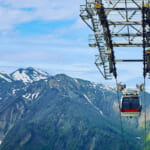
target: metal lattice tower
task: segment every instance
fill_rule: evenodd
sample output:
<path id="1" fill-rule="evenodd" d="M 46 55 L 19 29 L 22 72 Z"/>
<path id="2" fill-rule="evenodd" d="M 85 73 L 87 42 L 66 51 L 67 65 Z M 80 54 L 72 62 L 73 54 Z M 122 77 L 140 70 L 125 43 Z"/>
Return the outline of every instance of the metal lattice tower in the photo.
<path id="1" fill-rule="evenodd" d="M 120 61 L 125 62 L 134 62 L 139 61 L 144 63 L 144 76 L 146 76 L 146 73 L 150 73 L 150 69 L 147 69 L 146 50 L 150 45 L 150 4 L 149 0 L 92 0 L 86 0 L 86 4 L 81 6 L 80 15 L 82 19 L 89 27 L 94 33 L 93 35 L 89 35 L 89 46 L 98 48 L 99 53 L 96 57 L 95 63 L 97 67 L 105 79 L 111 79 L 112 75 L 116 78 L 117 76 L 116 66 L 116 62 Z M 143 47 L 143 59 L 139 60 L 115 60 L 114 49 L 116 47 Z"/>

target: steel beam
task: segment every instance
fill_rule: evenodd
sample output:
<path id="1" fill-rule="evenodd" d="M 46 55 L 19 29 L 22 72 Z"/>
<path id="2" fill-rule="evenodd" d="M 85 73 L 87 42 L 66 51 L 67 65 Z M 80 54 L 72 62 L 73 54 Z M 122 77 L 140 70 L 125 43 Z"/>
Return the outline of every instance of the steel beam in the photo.
<path id="1" fill-rule="evenodd" d="M 120 21 L 116 20 L 108 20 L 108 24 L 111 25 L 142 25 L 142 21 L 126 21 L 118 20 Z"/>
<path id="2" fill-rule="evenodd" d="M 127 9 L 125 8 L 105 8 L 103 9 L 107 11 L 105 12 L 110 11 L 125 11 Z M 141 9 L 136 7 L 134 8 L 127 8 L 128 11 L 141 11 Z"/>
<path id="3" fill-rule="evenodd" d="M 144 45 L 142 44 L 123 44 L 119 43 L 121 44 L 113 44 L 113 47 L 142 47 Z"/>
<path id="4" fill-rule="evenodd" d="M 114 33 L 110 34 L 113 36 L 111 37 L 124 37 L 129 36 L 129 34 L 125 33 L 127 34 L 112 34 Z M 142 37 L 142 34 L 130 34 L 130 38 L 131 37 Z M 104 34 L 100 34 L 97 36 L 102 37 L 104 36 Z"/>
<path id="5" fill-rule="evenodd" d="M 135 59 L 131 60 L 125 59 L 127 60 L 115 60 L 115 62 L 143 62 L 143 60 L 141 59 L 137 59 L 133 60 Z"/>

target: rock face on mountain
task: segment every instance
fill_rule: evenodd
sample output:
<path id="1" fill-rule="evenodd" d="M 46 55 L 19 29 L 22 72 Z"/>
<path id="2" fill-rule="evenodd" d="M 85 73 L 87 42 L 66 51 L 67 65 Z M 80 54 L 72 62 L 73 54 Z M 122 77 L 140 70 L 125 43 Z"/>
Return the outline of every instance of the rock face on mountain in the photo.
<path id="1" fill-rule="evenodd" d="M 46 73 L 33 68 L 29 68 L 25 69 L 20 69 L 9 75 L 4 73 L 0 73 L 0 139 L 3 141 L 0 150 L 48 150 L 46 149 L 55 150 L 100 150 L 98 149 L 107 150 L 121 150 L 123 149 L 119 118 L 117 98 L 115 89 L 101 84 L 97 84 L 84 80 L 72 78 L 62 74 L 54 76 L 50 76 Z M 134 132 L 133 128 L 125 128 L 126 144 L 126 149 L 140 150 L 142 144 L 138 132 Z M 133 127 L 137 126 L 136 121 L 134 119 L 128 124 L 133 124 Z"/>
<path id="2" fill-rule="evenodd" d="M 48 74 L 44 72 L 30 67 L 31 68 L 23 69 L 19 69 L 11 74 L 10 75 L 5 73 L 0 73 L 0 140 L 2 140 L 10 129 L 13 127 L 17 120 L 21 119 L 22 115 L 26 112 L 28 106 L 31 102 L 32 100 L 36 98 L 37 95 L 32 95 L 31 98 L 28 94 L 29 98 L 26 98 L 26 96 L 28 92 L 27 91 L 32 83 L 33 82 L 37 82 L 43 79 L 47 79 L 49 76 Z"/>

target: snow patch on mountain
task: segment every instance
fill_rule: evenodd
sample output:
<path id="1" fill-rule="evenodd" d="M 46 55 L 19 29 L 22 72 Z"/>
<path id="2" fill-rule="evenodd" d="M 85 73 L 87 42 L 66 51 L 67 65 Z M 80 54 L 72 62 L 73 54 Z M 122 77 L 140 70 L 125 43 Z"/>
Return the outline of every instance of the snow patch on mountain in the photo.
<path id="1" fill-rule="evenodd" d="M 89 103 L 93 105 L 92 101 L 87 97 L 88 96 L 84 94 L 84 96 Z"/>
<path id="2" fill-rule="evenodd" d="M 74 78 L 74 81 L 78 84 L 79 83 L 77 79 Z"/>
<path id="3" fill-rule="evenodd" d="M 13 95 L 15 95 L 17 91 L 20 91 L 20 89 L 13 89 L 12 92 Z"/>
<path id="4" fill-rule="evenodd" d="M 103 89 L 111 92 L 116 93 L 116 91 L 115 87 L 105 85 L 101 85 L 101 89 L 102 87 Z"/>
<path id="5" fill-rule="evenodd" d="M 119 112 L 119 105 L 116 101 L 115 103 L 114 101 L 113 106 L 114 111 Z"/>
<path id="6" fill-rule="evenodd" d="M 38 69 L 33 68 L 35 69 L 34 70 L 42 75 L 47 76 L 48 74 L 47 73 L 42 71 Z"/>
<path id="7" fill-rule="evenodd" d="M 0 73 L 0 78 L 1 78 L 5 80 L 8 82 L 12 82 L 12 81 L 9 77 L 8 79 L 9 76 L 5 73 Z"/>
<path id="8" fill-rule="evenodd" d="M 11 75 L 14 80 L 20 80 L 24 82 L 25 84 L 27 83 L 31 83 L 35 81 L 38 81 L 42 79 L 47 79 L 49 75 L 46 73 L 37 69 L 35 69 L 30 67 L 26 69 L 20 69 L 13 73 Z"/>
<path id="9" fill-rule="evenodd" d="M 1 71 L 0 74 L 3 74 L 4 76 L 8 76 L 10 75 L 5 72 Z"/>
<path id="10" fill-rule="evenodd" d="M 38 93 L 33 93 L 32 95 L 32 99 L 35 99 L 39 96 L 40 92 L 36 92 Z"/>
<path id="11" fill-rule="evenodd" d="M 91 82 L 92 86 L 95 88 L 99 87 L 105 90 L 115 93 L 116 92 L 116 88 L 112 86 L 108 86 L 106 85 L 100 84 L 93 82 Z"/>
<path id="12" fill-rule="evenodd" d="M 28 93 L 22 96 L 22 97 L 27 99 L 31 101 L 31 100 L 36 99 L 37 99 L 38 95 L 39 97 L 40 92 L 38 92 L 34 93 L 30 94 L 32 93 Z"/>
<path id="13" fill-rule="evenodd" d="M 136 137 L 136 139 L 140 140 L 142 138 L 140 137 Z"/>
<path id="14" fill-rule="evenodd" d="M 27 99 L 30 100 L 31 100 L 31 95 L 32 97 L 31 93 L 26 93 L 28 94 L 22 95 L 22 97 Z"/>
<path id="15" fill-rule="evenodd" d="M 97 107 L 96 107 L 88 97 L 85 93 L 84 95 L 83 95 L 88 102 L 98 111 L 102 116 L 103 114 L 103 112 Z"/>
<path id="16" fill-rule="evenodd" d="M 29 77 L 25 72 L 26 71 L 21 72 L 17 71 L 15 73 L 14 72 L 12 76 L 14 80 L 21 80 L 25 83 L 30 82 L 32 83 L 32 81 Z"/>
<path id="17" fill-rule="evenodd" d="M 92 84 L 95 89 L 97 85 L 97 84 L 93 82 Z"/>
<path id="18" fill-rule="evenodd" d="M 36 72 L 34 76 L 33 74 L 33 79 L 34 81 L 38 81 L 42 79 L 47 79 L 47 77 L 46 76 L 38 75 L 40 76 L 36 75 Z"/>

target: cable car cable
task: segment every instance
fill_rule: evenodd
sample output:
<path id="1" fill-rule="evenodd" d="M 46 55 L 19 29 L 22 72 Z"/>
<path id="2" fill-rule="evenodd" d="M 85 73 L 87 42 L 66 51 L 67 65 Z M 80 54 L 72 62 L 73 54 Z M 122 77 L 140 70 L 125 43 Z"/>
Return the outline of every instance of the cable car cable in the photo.
<path id="1" fill-rule="evenodd" d="M 145 83 L 146 74 L 146 55 L 145 57 L 146 51 L 146 23 L 145 25 L 146 20 L 145 15 L 145 11 L 144 0 L 142 0 L 142 20 L 143 34 L 143 61 L 144 59 L 143 64 L 143 70 L 144 84 L 144 110 L 145 108 L 144 119 L 145 121 L 144 122 L 145 126 L 144 124 L 145 131 L 144 129 L 144 140 L 145 138 L 144 143 L 145 141 L 144 146 L 145 148 L 144 149 L 146 150 L 146 146 L 147 146 L 146 142 L 146 138 L 147 134 L 146 132 L 147 128 L 146 130 L 147 127 L 146 122 L 146 98 L 145 93 L 146 95 L 145 90 L 146 81 Z"/>
<path id="2" fill-rule="evenodd" d="M 144 117 L 145 123 L 144 121 L 145 124 L 144 129 L 145 127 L 144 134 L 145 142 L 144 147 L 145 145 L 145 150 L 146 150 L 146 146 L 147 146 L 146 142 L 147 132 L 146 134 L 147 128 L 147 124 L 146 126 L 147 121 L 146 116 L 146 99 L 145 86 L 146 82 L 145 84 L 145 77 L 144 79 L 144 103 L 145 113 Z"/>
<path id="3" fill-rule="evenodd" d="M 124 133 L 122 120 L 121 113 L 120 111 L 120 119 L 121 131 L 122 137 L 123 149 L 126 150 L 125 142 Z M 117 97 L 119 108 L 119 112 L 120 110 L 120 101 L 119 96 L 118 85 L 117 78 L 115 78 L 116 82 L 117 92 L 116 91 L 117 95 Z"/>

